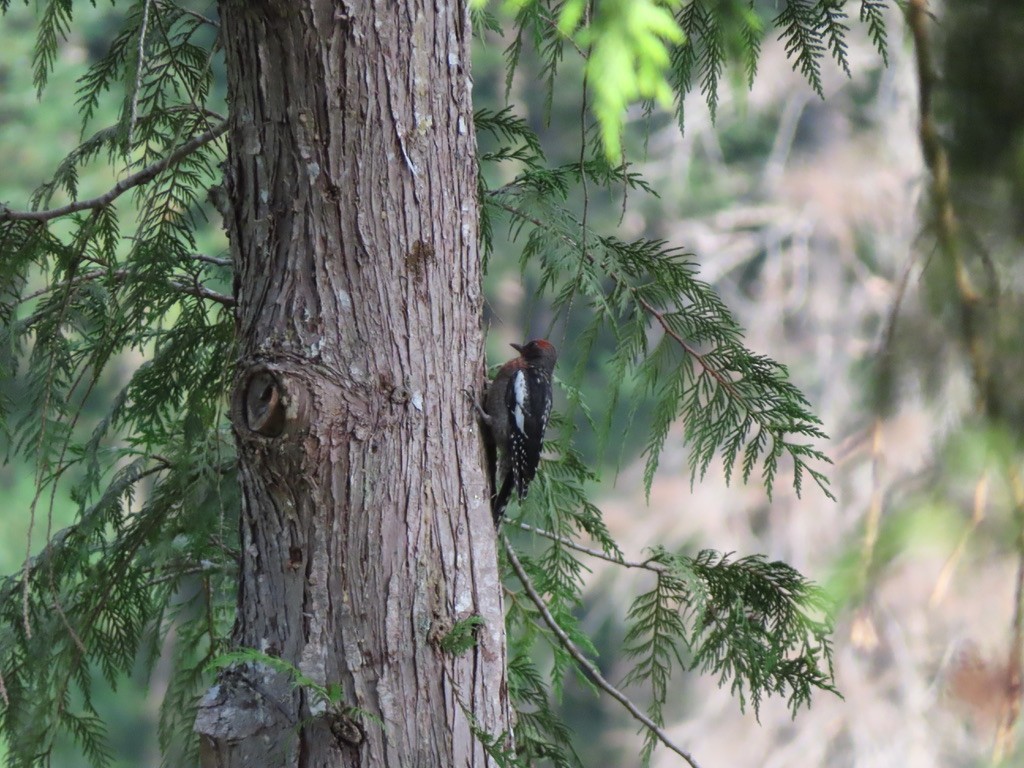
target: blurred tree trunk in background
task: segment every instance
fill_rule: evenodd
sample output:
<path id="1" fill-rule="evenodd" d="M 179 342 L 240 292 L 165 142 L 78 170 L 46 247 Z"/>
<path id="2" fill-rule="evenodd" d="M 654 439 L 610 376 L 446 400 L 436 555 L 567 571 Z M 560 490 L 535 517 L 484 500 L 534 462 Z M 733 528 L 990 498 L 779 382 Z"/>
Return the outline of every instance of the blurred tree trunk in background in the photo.
<path id="1" fill-rule="evenodd" d="M 258 659 L 227 671 L 206 695 L 197 722 L 205 766 L 461 766 L 490 764 L 474 728 L 496 735 L 509 731 L 501 592 L 475 423 L 461 390 L 479 379 L 482 363 L 480 272 L 477 251 L 476 159 L 468 67 L 470 28 L 466 6 L 408 2 L 352 6 L 319 0 L 243 3 L 221 2 L 232 120 L 226 173 L 227 223 L 235 262 L 239 364 L 232 404 L 243 496 L 242 561 L 235 645 L 284 659 L 307 677 Z M 459 656 L 442 651 L 440 641 L 455 622 L 476 616 L 484 618 L 474 647 Z"/>

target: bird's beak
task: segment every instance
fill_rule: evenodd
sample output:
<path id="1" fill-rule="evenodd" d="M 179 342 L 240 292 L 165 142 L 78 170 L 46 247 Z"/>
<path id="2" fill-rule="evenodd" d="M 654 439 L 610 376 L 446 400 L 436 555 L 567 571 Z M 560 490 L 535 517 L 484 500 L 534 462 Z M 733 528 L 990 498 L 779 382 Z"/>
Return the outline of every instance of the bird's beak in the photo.
<path id="1" fill-rule="evenodd" d="M 511 343 L 510 346 L 516 350 L 517 352 L 522 353 L 523 349 L 523 346 L 515 343 Z"/>

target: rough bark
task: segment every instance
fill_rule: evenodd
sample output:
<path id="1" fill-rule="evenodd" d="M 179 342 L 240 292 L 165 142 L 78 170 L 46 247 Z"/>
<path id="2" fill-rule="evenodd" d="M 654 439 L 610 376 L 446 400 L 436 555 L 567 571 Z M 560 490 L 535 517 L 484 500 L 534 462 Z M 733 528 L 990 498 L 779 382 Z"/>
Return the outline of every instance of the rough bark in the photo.
<path id="1" fill-rule="evenodd" d="M 479 381 L 482 370 L 475 152 L 469 77 L 470 27 L 465 3 L 222 0 L 220 9 L 229 83 L 231 123 L 225 185 L 231 205 L 227 222 L 235 265 L 240 362 L 232 404 L 243 497 L 241 574 L 235 644 L 283 658 L 320 686 L 341 685 L 342 704 L 328 707 L 310 689 L 264 663 L 242 664 L 224 673 L 203 700 L 197 722 L 205 766 L 474 766 L 491 764 L 473 728 L 496 734 L 509 731 L 501 589 L 475 420 L 461 390 Z M 484 619 L 475 647 L 458 657 L 444 651 L 439 643 L 453 624 L 476 614 Z"/>

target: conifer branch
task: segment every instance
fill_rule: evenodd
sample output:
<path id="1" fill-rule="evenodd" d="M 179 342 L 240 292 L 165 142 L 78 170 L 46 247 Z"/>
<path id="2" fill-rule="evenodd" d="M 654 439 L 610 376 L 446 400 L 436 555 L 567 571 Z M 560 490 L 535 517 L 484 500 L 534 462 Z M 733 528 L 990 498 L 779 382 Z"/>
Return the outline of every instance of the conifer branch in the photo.
<path id="1" fill-rule="evenodd" d="M 628 289 L 638 304 L 661 325 L 665 333 L 669 336 L 691 357 L 735 400 L 742 402 L 744 398 L 736 389 L 732 381 L 721 371 L 713 367 L 702 354 L 671 327 L 664 314 L 659 311 L 614 272 L 609 272 L 610 277 Z"/>
<path id="2" fill-rule="evenodd" d="M 770 496 L 778 458 L 786 450 L 794 461 L 794 482 L 798 495 L 801 490 L 801 476 L 806 471 L 828 498 L 833 498 L 826 477 L 807 463 L 808 458 L 829 462 L 827 456 L 810 446 L 786 442 L 786 434 L 824 439 L 819 420 L 805 408 L 806 402 L 801 394 L 785 380 L 785 368 L 765 358 L 758 358 L 743 348 L 738 330 L 731 338 L 718 337 L 714 348 L 704 353 L 680 332 L 671 320 L 671 315 L 686 316 L 686 307 L 667 313 L 658 309 L 641 286 L 635 285 L 624 272 L 609 266 L 592 252 L 584 253 L 580 261 L 616 283 L 615 290 L 627 295 L 634 304 L 662 327 L 664 332 L 701 371 L 693 373 L 696 380 L 705 373 L 728 402 L 736 424 L 730 433 L 687 434 L 695 441 L 692 449 L 694 476 L 699 472 L 703 476 L 715 451 L 721 451 L 726 460 L 726 475 L 728 479 L 742 449 L 742 478 L 747 481 L 759 456 L 764 455 L 763 477 Z M 524 222 L 532 224 L 540 231 L 567 244 L 574 254 L 579 252 L 578 244 L 570 235 L 548 222 L 499 198 L 489 203 Z M 652 440 L 645 477 L 648 487 L 657 464 L 657 455 L 668 427 L 665 419 L 662 433 Z M 797 406 L 788 413 L 760 395 L 768 386 Z M 682 294 L 663 294 L 665 303 L 683 303 L 686 298 L 685 288 Z M 599 240 L 607 250 L 630 247 L 611 238 Z M 743 363 L 720 359 L 722 349 L 741 356 Z M 768 372 L 754 370 L 759 365 L 764 365 Z M 751 435 L 743 448 L 741 444 L 747 435 Z M 724 308 L 719 316 L 728 316 Z"/>
<path id="3" fill-rule="evenodd" d="M 690 754 L 675 743 L 662 728 L 643 712 L 623 693 L 605 678 L 594 664 L 586 657 L 569 637 L 552 615 L 545 601 L 538 593 L 507 537 L 503 535 L 502 540 L 506 554 L 512 567 L 528 596 L 540 614 L 544 622 L 556 637 L 563 648 L 575 661 L 593 683 L 617 701 L 637 720 L 665 746 L 682 757 L 693 768 L 701 768 Z"/>
<path id="4" fill-rule="evenodd" d="M 43 222 L 85 210 L 93 210 L 105 207 L 126 192 L 150 181 L 165 170 L 177 164 L 203 146 L 216 139 L 226 132 L 229 124 L 225 121 L 187 142 L 166 157 L 127 177 L 103 194 L 96 197 L 71 203 L 61 207 L 38 211 L 16 211 L 0 203 L 0 223 L 10 221 L 38 221 Z"/>
<path id="5" fill-rule="evenodd" d="M 714 367 L 690 344 L 681 336 L 672 329 L 665 316 L 636 291 L 636 289 L 612 269 L 605 273 L 630 293 L 638 304 L 661 325 L 665 332 L 710 375 L 714 378 L 733 399 L 743 403 L 743 396 L 736 389 L 731 380 L 723 373 Z M 516 207 L 496 199 L 493 204 L 505 211 L 546 231 L 550 229 L 550 225 Z M 584 251 L 582 260 L 596 267 L 597 263 L 592 254 Z M 564 235 L 558 235 L 562 240 L 574 248 L 579 247 L 572 239 Z"/>
<path id="6" fill-rule="evenodd" d="M 29 611 L 30 605 L 30 593 L 28 565 L 30 556 L 37 506 L 44 487 L 44 475 L 47 461 L 43 451 L 47 433 L 47 415 L 51 402 L 51 385 L 56 374 L 56 367 L 52 359 L 46 367 L 45 381 L 43 389 L 44 394 L 40 411 L 42 415 L 41 424 L 35 447 L 37 459 L 36 482 L 36 489 L 30 504 L 28 528 L 26 538 L 26 552 L 22 575 L 22 621 L 26 637 L 32 639 L 32 631 Z M 78 233 L 76 247 L 77 254 L 71 268 L 72 276 L 77 269 L 86 250 L 86 246 L 98 219 L 97 209 L 93 209 L 86 223 Z M 61 300 L 58 315 L 57 327 L 62 325 L 70 309 L 70 287 L 66 287 Z M 58 613 L 66 625 L 67 620 L 58 604 Z M 69 625 L 72 635 L 81 647 L 81 643 Z M 67 448 L 67 442 L 62 449 L 62 457 Z M 48 522 L 47 541 L 50 542 Z"/>

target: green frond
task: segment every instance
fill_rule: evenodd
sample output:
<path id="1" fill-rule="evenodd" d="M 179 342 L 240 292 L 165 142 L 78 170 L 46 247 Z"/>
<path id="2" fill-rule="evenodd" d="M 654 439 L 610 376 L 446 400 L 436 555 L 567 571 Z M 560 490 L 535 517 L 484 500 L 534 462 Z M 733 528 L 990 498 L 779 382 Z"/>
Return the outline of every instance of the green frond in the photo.
<path id="1" fill-rule="evenodd" d="M 887 34 L 884 15 L 888 5 L 888 0 L 861 0 L 860 13 L 860 20 L 867 25 L 868 33 L 871 40 L 882 59 L 885 66 L 889 65 Z"/>
<path id="2" fill-rule="evenodd" d="M 664 725 L 663 709 L 668 699 L 669 686 L 674 671 L 686 667 L 681 651 L 687 645 L 688 635 L 681 613 L 691 592 L 691 586 L 668 570 L 657 573 L 655 588 L 636 597 L 626 617 L 628 629 L 623 646 L 625 655 L 635 662 L 623 681 L 627 685 L 647 685 L 652 699 L 647 711 L 653 722 L 660 726 Z M 652 732 L 646 731 L 641 763 L 648 765 L 658 740 Z"/>
<path id="3" fill-rule="evenodd" d="M 748 88 L 752 88 L 757 72 L 758 63 L 760 58 L 762 42 L 765 31 L 764 23 L 754 8 L 754 0 L 750 0 L 749 5 L 740 12 L 741 25 L 740 23 L 742 46 L 741 55 L 744 62 Z"/>
<path id="4" fill-rule="evenodd" d="M 654 588 L 635 599 L 627 616 L 629 626 L 623 650 L 635 661 L 624 682 L 649 686 L 652 700 L 647 712 L 657 724 L 663 723 L 663 706 L 668 702 L 672 673 L 679 669 L 696 669 L 718 677 L 719 685 L 728 685 L 742 708 L 752 704 L 756 714 L 765 695 L 785 696 L 794 715 L 799 707 L 808 705 L 813 689 L 835 692 L 832 670 L 831 624 L 824 594 L 788 565 L 753 556 L 733 560 L 728 556 L 705 549 L 692 558 L 655 549 L 649 562 L 659 564 Z M 648 732 L 644 760 L 648 759 L 657 741 Z"/>
<path id="5" fill-rule="evenodd" d="M 719 676 L 719 684 L 729 683 L 742 708 L 749 700 L 756 713 L 765 694 L 785 695 L 794 714 L 799 707 L 808 705 L 814 688 L 835 693 L 832 670 L 831 622 L 828 603 L 822 591 L 785 563 L 765 561 L 762 555 L 731 560 L 725 555 L 704 550 L 685 565 L 706 585 L 707 599 L 690 607 L 689 614 L 694 623 L 691 645 L 693 652 L 691 667 Z"/>
<path id="6" fill-rule="evenodd" d="M 93 118 L 99 105 L 101 96 L 126 77 L 127 63 L 132 53 L 133 44 L 137 44 L 141 22 L 141 5 L 135 3 L 129 12 L 121 29 L 111 42 L 106 54 L 90 66 L 77 82 L 77 107 L 81 116 L 83 131 Z M 134 90 L 134 84 L 127 86 Z"/>
<path id="7" fill-rule="evenodd" d="M 213 266 L 193 259 L 195 218 L 203 216 L 205 189 L 217 177 L 218 147 L 207 145 L 167 169 L 136 196 L 144 214 L 133 232 L 124 232 L 118 206 L 111 204 L 47 223 L 5 222 L 0 227 L 6 253 L 0 269 L 4 375 L 25 395 L 9 427 L 10 450 L 36 462 L 42 500 L 59 483 L 80 507 L 75 523 L 56 534 L 29 568 L 27 583 L 19 572 L 3 581 L 0 633 L 5 639 L 0 664 L 10 701 L 0 718 L 13 765 L 34 765 L 50 753 L 58 733 L 69 734 L 93 765 L 107 764 L 110 752 L 101 723 L 89 708 L 94 673 L 113 685 L 135 670 L 143 648 L 151 665 L 169 643 L 176 663 L 161 713 L 160 734 L 166 765 L 181 764 L 198 748 L 191 728 L 200 691 L 210 680 L 203 670 L 203 654 L 220 650 L 232 622 L 233 598 L 229 584 L 234 563 L 222 547 L 231 542 L 239 501 L 229 474 L 231 450 L 223 445 L 221 408 L 234 347 L 232 318 L 222 309 L 179 288 L 227 278 Z M 136 121 L 134 152 L 127 169 L 161 158 L 207 127 L 203 113 L 156 95 Z M 106 152 L 114 162 L 126 162 L 122 125 L 97 131 L 73 150 L 31 200 L 36 209 L 49 207 L 57 195 L 77 199 L 79 170 Z M 126 351 L 149 359 L 83 435 L 81 417 L 100 376 Z M 183 94 L 182 84 L 203 96 L 202 81 L 180 68 L 147 86 Z M 194 73 L 208 66 L 208 55 L 184 47 L 184 60 Z M 26 620 L 35 637 L 52 639 L 45 653 L 25 632 Z M 47 287 L 29 293 L 41 276 Z"/>
<path id="8" fill-rule="evenodd" d="M 39 26 L 32 56 L 33 82 L 37 90 L 37 96 L 41 94 L 46 85 L 60 47 L 70 32 L 73 14 L 73 0 L 47 0 L 39 19 Z"/>
<path id="9" fill-rule="evenodd" d="M 464 654 L 476 645 L 476 635 L 478 628 L 484 624 L 485 620 L 480 615 L 473 615 L 455 623 L 451 628 L 439 641 L 440 646 L 443 650 L 456 656 Z"/>
<path id="10" fill-rule="evenodd" d="M 478 134 L 489 135 L 502 142 L 494 153 L 482 153 L 480 157 L 481 164 L 488 162 L 500 162 L 504 160 L 515 159 L 532 168 L 539 168 L 545 159 L 539 140 L 536 134 L 523 119 L 516 115 L 510 106 L 498 111 L 483 109 L 477 110 L 474 114 L 474 124 Z"/>
<path id="11" fill-rule="evenodd" d="M 809 0 L 786 0 L 785 5 L 773 21 L 773 25 L 781 29 L 779 37 L 784 43 L 787 56 L 792 60 L 794 69 L 800 72 L 819 96 L 824 97 L 821 75 L 821 60 L 825 51 L 825 44 L 818 30 L 819 17 L 816 11 L 818 5 Z"/>
<path id="12" fill-rule="evenodd" d="M 818 7 L 820 15 L 819 27 L 823 29 L 833 58 L 843 70 L 847 76 L 851 76 L 848 59 L 846 38 L 849 28 L 845 22 L 847 15 L 843 7 L 845 0 L 819 0 Z"/>
<path id="13" fill-rule="evenodd" d="M 510 656 L 508 667 L 508 681 L 510 698 L 516 711 L 517 726 L 514 731 L 516 740 L 516 753 L 523 766 L 535 765 L 539 760 L 549 760 L 553 765 L 566 768 L 582 768 L 582 763 L 572 744 L 572 734 L 551 703 L 546 682 L 524 648 Z"/>
<path id="14" fill-rule="evenodd" d="M 672 61 L 674 81 L 680 95 L 677 101 L 678 116 L 682 126 L 682 98 L 697 81 L 714 120 L 717 114 L 719 80 L 726 64 L 726 55 L 720 23 L 720 14 L 700 2 L 691 2 L 685 6 L 679 15 L 679 23 L 685 35 L 685 42 L 674 48 Z"/>
<path id="15" fill-rule="evenodd" d="M 503 28 L 498 18 L 478 3 L 471 2 L 470 7 L 470 14 L 474 37 L 481 40 L 485 40 L 487 31 L 498 34 L 503 33 Z"/>
<path id="16" fill-rule="evenodd" d="M 601 142 L 606 157 L 618 161 L 621 157 L 621 142 L 626 108 L 635 101 L 648 99 L 668 108 L 673 102 L 673 93 L 666 76 L 670 66 L 671 46 L 683 43 L 684 34 L 673 13 L 682 3 L 676 0 L 614 0 L 595 5 L 588 24 L 578 31 L 568 3 L 563 8 L 559 28 L 567 34 L 573 33 L 581 46 L 587 48 L 586 69 L 588 82 L 593 93 L 592 110 L 600 131 Z M 575 3 L 581 14 L 584 3 Z"/>
<path id="17" fill-rule="evenodd" d="M 92 681 L 91 669 L 98 669 L 111 685 L 135 669 L 138 651 L 158 616 L 169 617 L 169 607 L 179 600 L 180 585 L 200 572 L 206 580 L 221 574 L 228 579 L 233 566 L 212 546 L 211 535 L 221 533 L 219 523 L 225 501 L 237 506 L 237 494 L 224 477 L 223 455 L 215 463 L 210 460 L 222 450 L 215 444 L 210 455 L 202 442 L 198 451 L 172 453 L 167 464 L 137 456 L 101 483 L 87 478 L 79 488 L 80 510 L 77 522 L 53 536 L 47 549 L 29 565 L 27 585 L 19 572 L 0 583 L 0 634 L 7 638 L 2 665 L 10 703 L 1 716 L 11 753 L 27 760 L 40 753 L 39 743 L 52 745 L 55 734 L 68 729 L 93 763 L 101 766 L 108 752 L 104 733 L 70 707 L 72 688 L 89 704 Z M 216 648 L 231 626 L 227 621 L 215 627 L 206 624 L 207 610 L 200 611 L 203 641 L 187 645 L 186 654 L 193 654 L 204 642 Z M 34 636 L 61 638 L 44 649 L 26 633 L 26 618 Z M 134 510 L 135 490 L 143 484 L 149 485 L 146 503 Z M 227 586 L 195 592 L 197 598 L 218 593 L 226 600 Z M 22 613 L 22 596 L 28 594 L 27 614 Z M 184 632 L 180 619 L 172 624 Z"/>
<path id="18" fill-rule="evenodd" d="M 519 68 L 525 45 L 529 44 L 537 57 L 539 71 L 537 79 L 544 83 L 545 90 L 544 113 L 546 121 L 550 119 L 555 87 L 555 81 L 568 39 L 558 28 L 557 21 L 560 15 L 560 3 L 549 0 L 534 0 L 534 2 L 520 4 L 513 23 L 515 34 L 505 51 L 506 71 L 505 85 L 506 89 L 505 96 L 506 102 L 511 92 L 514 75 Z"/>

